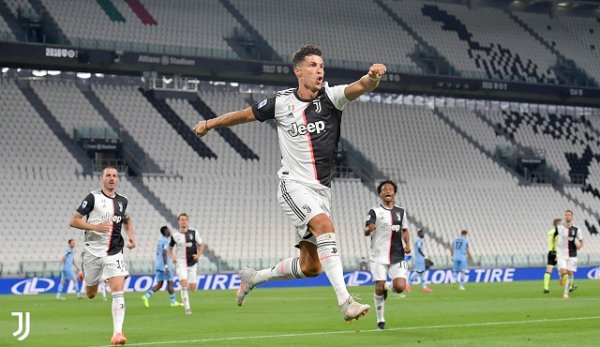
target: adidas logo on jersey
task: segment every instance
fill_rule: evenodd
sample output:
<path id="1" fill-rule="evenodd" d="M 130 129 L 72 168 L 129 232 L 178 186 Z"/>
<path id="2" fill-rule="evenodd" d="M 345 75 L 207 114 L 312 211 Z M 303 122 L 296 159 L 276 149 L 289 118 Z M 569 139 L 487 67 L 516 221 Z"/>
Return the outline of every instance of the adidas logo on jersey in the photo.
<path id="1" fill-rule="evenodd" d="M 292 123 L 291 128 L 288 132 L 293 138 L 300 135 L 304 135 L 307 133 L 316 133 L 318 134 L 325 131 L 325 121 L 316 121 L 318 122 L 307 123 L 306 125 L 302 124 Z"/>

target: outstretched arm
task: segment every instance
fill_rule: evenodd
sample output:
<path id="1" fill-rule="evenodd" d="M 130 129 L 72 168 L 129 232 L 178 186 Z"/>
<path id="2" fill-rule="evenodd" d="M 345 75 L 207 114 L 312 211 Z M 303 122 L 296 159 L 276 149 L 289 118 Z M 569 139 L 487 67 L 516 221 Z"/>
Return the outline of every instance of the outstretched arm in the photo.
<path id="1" fill-rule="evenodd" d="M 209 120 L 203 120 L 199 122 L 194 126 L 193 130 L 195 134 L 199 137 L 206 135 L 209 130 L 216 128 L 224 127 L 228 127 L 249 122 L 256 120 L 256 119 L 252 111 L 251 107 L 246 107 L 248 108 L 238 111 L 230 112 Z"/>
<path id="2" fill-rule="evenodd" d="M 359 80 L 348 85 L 344 91 L 346 97 L 349 101 L 353 101 L 362 95 L 372 91 L 378 86 L 381 78 L 386 72 L 386 67 L 382 64 L 373 64 L 369 69 L 368 73 L 359 79 Z"/>

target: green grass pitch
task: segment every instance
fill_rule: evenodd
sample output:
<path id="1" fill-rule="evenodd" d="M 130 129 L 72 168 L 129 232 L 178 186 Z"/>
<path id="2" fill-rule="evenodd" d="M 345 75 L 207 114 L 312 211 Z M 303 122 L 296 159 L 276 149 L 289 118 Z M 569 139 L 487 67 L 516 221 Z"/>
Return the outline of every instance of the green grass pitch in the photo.
<path id="1" fill-rule="evenodd" d="M 600 281 L 582 280 L 570 300 L 563 300 L 557 283 L 552 283 L 550 295 L 542 294 L 542 279 L 535 282 L 469 284 L 466 291 L 459 291 L 448 285 L 433 286 L 434 293 L 424 294 L 417 285 L 405 299 L 391 293 L 386 303 L 386 331 L 376 331 L 375 311 L 358 321 L 348 324 L 341 318 L 332 289 L 328 287 L 283 289 L 256 289 L 248 296 L 245 307 L 240 308 L 235 305 L 234 291 L 199 291 L 191 295 L 193 316 L 185 316 L 182 308 L 169 308 L 167 294 L 163 292 L 155 294 L 150 301 L 150 308 L 145 308 L 140 299 L 141 293 L 126 293 L 127 310 L 124 330 L 131 346 L 399 346 L 596 346 L 600 344 Z M 110 304 L 101 298 L 77 300 L 73 295 L 68 295 L 66 301 L 56 301 L 53 295 L 21 296 L 5 296 L 0 296 L 0 346 L 100 346 L 109 344 L 112 331 Z M 17 318 L 10 315 L 14 311 L 31 311 L 31 333 L 25 341 L 19 342 L 11 334 L 17 327 Z M 373 287 L 350 287 L 351 292 L 360 296 L 362 301 L 372 305 Z"/>

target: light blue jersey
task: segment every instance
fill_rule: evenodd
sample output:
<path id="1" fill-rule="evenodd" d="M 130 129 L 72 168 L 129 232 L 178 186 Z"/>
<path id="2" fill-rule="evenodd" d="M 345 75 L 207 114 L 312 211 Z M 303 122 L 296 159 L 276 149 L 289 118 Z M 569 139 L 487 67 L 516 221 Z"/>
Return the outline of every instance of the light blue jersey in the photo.
<path id="1" fill-rule="evenodd" d="M 469 246 L 469 239 L 461 236 L 456 238 L 453 244 L 454 250 L 454 259 L 457 260 L 462 261 L 466 261 L 467 259 L 467 250 Z"/>
<path id="2" fill-rule="evenodd" d="M 165 263 L 164 265 L 163 254 L 163 250 L 167 250 L 169 246 L 170 239 L 171 238 L 162 236 L 159 240 L 157 244 L 156 251 L 156 256 L 155 261 L 156 267 L 156 271 L 164 271 Z M 172 271 L 173 265 L 172 267 L 172 262 L 169 256 L 167 254 L 167 264 L 169 268 L 169 271 Z"/>
<path id="3" fill-rule="evenodd" d="M 62 264 L 61 275 L 61 283 L 63 279 L 68 281 L 73 280 L 76 278 L 73 269 L 74 254 L 72 249 L 70 248 L 69 248 L 65 250 L 64 258 L 65 257 L 64 263 Z"/>
<path id="4" fill-rule="evenodd" d="M 425 260 L 425 246 L 424 239 L 422 238 L 417 237 L 414 244 L 414 257 L 415 271 L 420 273 L 426 271 Z"/>
<path id="5" fill-rule="evenodd" d="M 461 236 L 456 238 L 453 244 L 454 252 L 454 259 L 453 272 L 464 272 L 467 268 L 467 252 L 469 245 L 469 239 Z"/>
<path id="6" fill-rule="evenodd" d="M 61 270 L 64 272 L 73 272 L 73 266 L 74 254 L 72 249 L 70 248 L 69 248 L 65 250 L 65 260 L 64 262 Z"/>

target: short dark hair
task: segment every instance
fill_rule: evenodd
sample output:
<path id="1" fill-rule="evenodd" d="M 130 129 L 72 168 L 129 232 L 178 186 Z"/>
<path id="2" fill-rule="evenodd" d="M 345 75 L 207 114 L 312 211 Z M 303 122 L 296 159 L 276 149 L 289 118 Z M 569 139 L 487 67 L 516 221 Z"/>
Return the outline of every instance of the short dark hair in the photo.
<path id="1" fill-rule="evenodd" d="M 553 221 L 553 226 L 557 226 L 561 221 L 561 219 L 559 218 L 555 219 Z"/>
<path id="2" fill-rule="evenodd" d="M 181 213 L 180 213 L 177 218 L 178 222 L 182 216 L 188 217 L 189 218 L 188 214 L 185 212 Z"/>
<path id="3" fill-rule="evenodd" d="M 573 215 L 574 214 L 572 210 L 568 209 L 564 212 L 567 213 L 567 212 L 572 214 Z"/>
<path id="4" fill-rule="evenodd" d="M 115 169 L 113 170 L 117 171 L 117 175 L 118 174 L 118 170 L 114 167 L 112 166 L 108 166 L 104 168 L 100 171 L 99 176 L 99 178 L 102 178 L 104 174 L 107 169 Z"/>
<path id="5" fill-rule="evenodd" d="M 397 191 L 397 185 L 391 180 L 385 180 L 378 185 L 377 190 L 378 194 L 380 194 L 382 189 L 385 184 L 389 184 L 393 186 L 395 194 Z"/>
<path id="6" fill-rule="evenodd" d="M 68 242 L 69 246 L 71 242 L 76 240 L 72 239 L 69 239 Z"/>
<path id="7" fill-rule="evenodd" d="M 463 236 L 468 234 L 468 231 L 466 230 L 462 230 L 461 232 L 461 236 L 462 234 Z"/>
<path id="8" fill-rule="evenodd" d="M 322 58 L 322 53 L 321 49 L 314 45 L 309 44 L 305 44 L 294 54 L 292 60 L 292 64 L 295 68 L 295 66 L 299 65 L 297 64 L 304 60 L 306 56 L 314 55 L 321 56 Z"/>
<path id="9" fill-rule="evenodd" d="M 164 237 L 166 230 L 168 230 L 168 227 L 165 225 L 166 226 L 162 226 L 160 229 L 160 232 Z"/>

